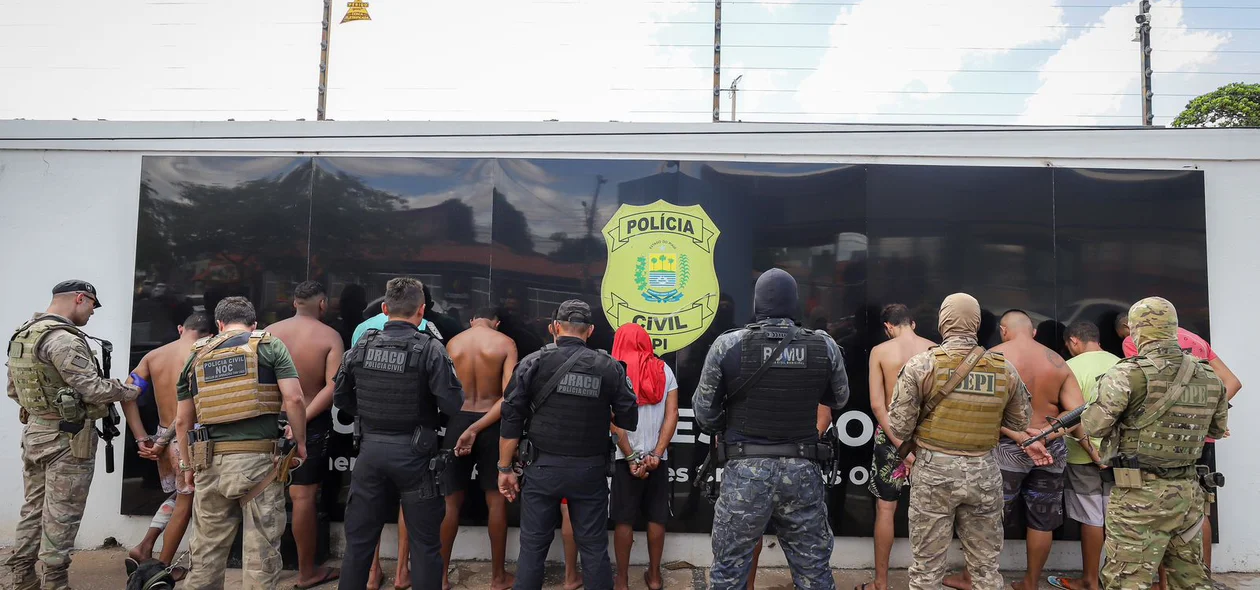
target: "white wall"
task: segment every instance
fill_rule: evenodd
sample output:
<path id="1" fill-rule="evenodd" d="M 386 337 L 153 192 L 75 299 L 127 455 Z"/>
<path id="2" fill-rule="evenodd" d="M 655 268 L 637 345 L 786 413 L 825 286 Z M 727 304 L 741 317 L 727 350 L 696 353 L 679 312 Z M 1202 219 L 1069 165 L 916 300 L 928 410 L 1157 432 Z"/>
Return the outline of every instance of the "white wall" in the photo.
<path id="1" fill-rule="evenodd" d="M 715 125 L 375 123 L 133 123 L 9 121 L 0 123 L 0 273 L 0 326 L 15 326 L 46 306 L 52 284 L 74 276 L 95 283 L 105 304 L 86 329 L 114 341 L 114 377 L 126 374 L 141 154 L 259 154 L 626 158 L 740 160 L 1170 169 L 1199 168 L 1205 171 L 1210 295 L 1214 346 L 1245 385 L 1232 413 L 1233 437 L 1218 444 L 1218 464 L 1229 480 L 1221 498 L 1221 541 L 1213 557 L 1217 571 L 1260 571 L 1260 476 L 1250 450 L 1260 441 L 1260 434 L 1245 425 L 1260 421 L 1260 404 L 1250 401 L 1260 389 L 1260 368 L 1248 360 L 1260 356 L 1251 301 L 1260 288 L 1260 130 L 1124 130 L 952 128 L 884 128 L 796 125 Z M 118 515 L 122 471 L 106 475 L 101 458 L 77 544 L 91 548 L 111 536 L 130 546 L 142 537 L 149 519 Z M 12 498 L 0 511 L 0 544 L 12 544 L 22 492 L 17 405 L 0 402 L 0 467 L 0 497 Z M 708 535 L 678 534 L 669 539 L 665 558 L 706 566 L 711 558 Z M 871 567 L 871 540 L 838 537 L 832 561 L 836 567 Z M 465 528 L 454 552 L 457 559 L 487 558 L 490 552 L 483 528 Z M 1061 541 L 1051 555 L 1049 567 L 1079 567 L 1079 544 Z M 1004 568 L 1023 568 L 1023 543 L 1009 543 L 1002 560 Z M 906 567 L 911 559 L 905 538 L 896 541 L 892 566 Z M 782 552 L 769 546 L 763 563 L 783 564 Z M 645 560 L 642 538 L 635 546 L 635 560 Z M 508 556 L 516 554 L 516 529 L 512 530 Z M 387 541 L 385 553 L 393 555 L 392 542 Z"/>

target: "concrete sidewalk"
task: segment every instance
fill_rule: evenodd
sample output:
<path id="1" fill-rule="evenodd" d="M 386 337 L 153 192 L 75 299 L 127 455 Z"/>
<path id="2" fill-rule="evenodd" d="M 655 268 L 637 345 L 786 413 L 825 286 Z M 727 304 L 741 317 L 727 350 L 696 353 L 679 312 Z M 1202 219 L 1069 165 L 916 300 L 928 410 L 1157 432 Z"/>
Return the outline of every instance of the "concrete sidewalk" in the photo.
<path id="1" fill-rule="evenodd" d="M 126 578 L 123 566 L 126 551 L 120 548 L 80 551 L 74 555 L 71 571 L 71 582 L 75 590 L 119 590 L 125 587 Z M 453 564 L 452 580 L 457 588 L 489 588 L 490 568 L 487 562 L 466 561 Z M 673 564 L 664 573 L 666 589 L 707 588 L 707 569 L 692 567 L 687 563 Z M 761 568 L 756 584 L 758 589 L 789 590 L 793 588 L 790 575 L 786 568 Z M 1260 574 L 1216 574 L 1216 581 L 1231 589 L 1242 590 L 1260 590 Z M 871 570 L 833 570 L 838 590 L 847 590 L 871 580 Z M 546 589 L 560 589 L 564 569 L 560 564 L 548 563 Z M 906 570 L 894 570 L 891 575 L 890 588 L 907 588 Z M 630 573 L 631 588 L 643 588 L 643 566 L 632 566 Z M 240 570 L 228 570 L 226 590 L 239 590 L 241 586 Z M 296 572 L 285 571 L 279 588 L 290 589 L 295 581 Z M 382 564 L 388 574 L 384 589 L 391 589 L 394 562 L 387 561 Z M 1022 572 L 1005 572 L 1009 583 Z M 0 580 L 0 588 L 11 588 L 8 578 Z M 8 557 L 8 548 L 0 550 L 0 560 Z M 318 588 L 325 590 L 337 588 L 333 582 Z M 330 560 L 329 565 L 336 566 L 340 560 Z M 1040 588 L 1052 588 L 1043 581 Z M 1047 572 L 1047 574 L 1062 574 L 1062 572 Z M 509 564 L 510 571 L 515 565 Z"/>

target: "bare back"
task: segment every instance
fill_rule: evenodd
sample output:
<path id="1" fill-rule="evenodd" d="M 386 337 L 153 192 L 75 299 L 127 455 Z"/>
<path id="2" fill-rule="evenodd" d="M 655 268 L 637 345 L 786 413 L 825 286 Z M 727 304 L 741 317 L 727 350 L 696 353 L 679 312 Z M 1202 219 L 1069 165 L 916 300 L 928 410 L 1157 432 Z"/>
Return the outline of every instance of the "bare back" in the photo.
<path id="1" fill-rule="evenodd" d="M 195 340 L 180 339 L 158 348 L 145 355 L 137 369 L 137 373 L 147 376 L 152 386 L 159 416 L 159 424 L 169 428 L 173 426 L 178 406 L 177 395 L 177 385 L 180 374 L 189 358 Z"/>
<path id="2" fill-rule="evenodd" d="M 1002 353 L 1007 361 L 1013 364 L 1030 393 L 1032 413 L 1030 417 L 1030 428 L 1041 429 L 1048 425 L 1047 416 L 1057 416 L 1065 409 L 1060 397 L 1065 385 L 1075 387 L 1079 397 L 1079 388 L 1070 369 L 1059 354 L 1035 341 L 1032 337 L 1018 337 L 993 348 L 994 351 Z"/>
<path id="3" fill-rule="evenodd" d="M 319 320 L 306 316 L 298 315 L 268 326 L 267 331 L 284 343 L 290 354 L 299 375 L 299 379 L 305 400 L 308 405 L 317 394 L 328 385 L 330 359 L 335 359 L 340 356 L 343 346 L 339 333 Z"/>
<path id="4" fill-rule="evenodd" d="M 884 408 L 890 408 L 899 373 L 910 358 L 933 347 L 936 343 L 912 333 L 900 337 L 891 339 L 874 347 L 871 352 L 870 360 L 871 364 L 877 367 L 882 377 L 884 404 Z"/>
<path id="5" fill-rule="evenodd" d="M 505 386 L 517 359 L 517 351 L 512 339 L 490 327 L 476 325 L 452 338 L 446 346 L 465 393 L 464 411 L 487 412 L 502 398 Z"/>

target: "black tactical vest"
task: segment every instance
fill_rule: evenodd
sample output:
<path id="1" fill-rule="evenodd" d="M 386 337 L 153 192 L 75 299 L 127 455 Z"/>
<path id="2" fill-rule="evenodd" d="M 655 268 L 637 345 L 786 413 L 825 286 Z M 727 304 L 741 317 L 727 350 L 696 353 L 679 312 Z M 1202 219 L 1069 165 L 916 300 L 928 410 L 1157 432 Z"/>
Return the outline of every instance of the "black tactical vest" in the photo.
<path id="1" fill-rule="evenodd" d="M 539 367 L 529 385 L 530 399 L 535 401 L 555 373 L 568 359 L 570 354 L 584 354 L 584 358 L 575 363 L 541 407 L 534 412 L 530 421 L 528 437 L 535 447 L 547 453 L 570 456 L 595 456 L 607 453 L 610 418 L 610 406 L 602 391 L 620 384 L 608 382 L 617 375 L 610 364 L 617 361 L 602 351 L 573 347 L 559 348 L 549 345 L 540 352 Z"/>
<path id="2" fill-rule="evenodd" d="M 357 343 L 351 360 L 355 386 L 358 414 L 366 432 L 411 434 L 418 425 L 435 429 L 439 426 L 436 402 L 427 386 L 428 381 L 420 365 L 424 357 L 425 347 L 434 345 L 430 336 L 414 330 L 389 332 L 370 330 Z"/>
<path id="3" fill-rule="evenodd" d="M 732 401 L 728 408 L 729 424 L 740 435 L 775 440 L 797 440 L 816 435 L 817 408 L 830 382 L 832 366 L 824 338 L 810 330 L 802 329 L 755 385 Z M 788 331 L 786 327 L 753 325 L 741 341 L 740 373 L 734 384 L 737 388 L 750 378 L 773 352 Z"/>

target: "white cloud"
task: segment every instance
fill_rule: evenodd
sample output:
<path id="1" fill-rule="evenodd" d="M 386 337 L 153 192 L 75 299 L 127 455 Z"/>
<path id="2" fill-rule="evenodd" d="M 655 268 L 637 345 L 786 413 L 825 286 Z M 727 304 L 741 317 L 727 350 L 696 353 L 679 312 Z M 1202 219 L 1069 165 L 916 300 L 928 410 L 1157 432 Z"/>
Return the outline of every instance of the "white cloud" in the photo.
<path id="1" fill-rule="evenodd" d="M 635 110 L 650 110 L 662 100 L 650 93 L 618 90 L 684 86 L 676 70 L 648 70 L 645 66 L 689 64 L 686 54 L 670 53 L 652 45 L 660 23 L 696 6 L 679 3 L 611 2 L 541 3 L 523 0 L 490 0 L 483 2 L 382 2 L 371 6 L 372 21 L 337 26 L 332 43 L 330 115 L 340 119 L 428 119 L 544 120 L 553 118 L 594 121 L 631 118 Z"/>
<path id="2" fill-rule="evenodd" d="M 886 105 L 905 101 L 908 95 L 868 91 L 920 90 L 929 93 L 947 92 L 953 89 L 953 77 L 968 63 L 983 57 L 1001 56 L 1003 51 L 981 51 L 976 48 L 1015 48 L 1057 40 L 1063 36 L 1063 10 L 1052 0 L 959 0 L 929 4 L 913 0 L 865 0 L 841 13 L 830 30 L 830 47 L 822 57 L 818 69 L 801 83 L 796 98 L 805 112 L 877 113 Z M 932 94 L 920 94 L 915 96 L 922 99 L 932 98 Z"/>
<path id="3" fill-rule="evenodd" d="M 1134 116 L 1130 124 L 1140 124 L 1138 97 L 1140 91 L 1139 68 L 1139 45 L 1132 41 L 1135 28 L 1136 1 L 1110 8 L 1088 31 L 1067 41 L 1061 49 L 1044 63 L 1040 72 L 1041 85 L 1036 94 L 1027 100 L 1020 124 L 1118 124 L 1127 122 L 1104 116 L 1118 113 L 1128 104 Z M 1191 71 L 1216 59 L 1214 52 L 1229 40 L 1228 34 L 1187 30 L 1184 20 L 1181 0 L 1165 0 L 1154 3 L 1152 10 L 1152 62 L 1156 71 Z"/>

